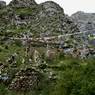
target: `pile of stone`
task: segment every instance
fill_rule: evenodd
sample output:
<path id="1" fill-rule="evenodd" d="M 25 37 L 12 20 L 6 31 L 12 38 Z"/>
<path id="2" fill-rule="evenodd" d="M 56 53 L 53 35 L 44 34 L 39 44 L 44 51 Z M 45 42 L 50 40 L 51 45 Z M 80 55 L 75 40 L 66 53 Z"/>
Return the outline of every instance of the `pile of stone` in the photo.
<path id="1" fill-rule="evenodd" d="M 42 74 L 35 70 L 36 69 L 27 68 L 26 70 L 22 70 L 18 72 L 12 82 L 9 86 L 9 89 L 17 91 L 25 91 L 34 90 L 38 88 L 40 84 L 42 78 Z"/>

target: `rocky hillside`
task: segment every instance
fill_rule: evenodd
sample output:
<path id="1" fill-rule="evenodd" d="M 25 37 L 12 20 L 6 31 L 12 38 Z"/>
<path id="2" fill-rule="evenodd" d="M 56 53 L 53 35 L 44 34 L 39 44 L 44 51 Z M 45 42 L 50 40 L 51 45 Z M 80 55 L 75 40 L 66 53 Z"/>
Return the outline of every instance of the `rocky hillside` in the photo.
<path id="1" fill-rule="evenodd" d="M 87 31 L 94 32 L 95 30 L 95 13 L 86 13 L 79 11 L 81 12 L 78 12 L 74 14 L 71 16 L 73 19 L 78 25 L 81 31 Z"/>
<path id="2" fill-rule="evenodd" d="M 95 13 L 85 13 L 80 11 L 78 12 L 77 12 L 71 16 L 71 17 L 76 24 L 77 24 L 79 29 L 81 30 L 79 31 L 86 32 L 85 34 L 85 36 L 86 34 L 89 39 L 90 44 L 95 45 Z"/>
<path id="3" fill-rule="evenodd" d="M 79 32 L 79 30 L 75 24 L 74 24 L 72 20 L 71 20 L 64 14 L 64 10 L 57 4 L 51 1 L 43 2 L 45 3 L 38 4 L 33 0 L 12 0 L 9 5 L 6 6 L 6 3 L 1 1 L 0 2 L 1 6 L 0 11 L 0 31 L 16 33 L 19 32 L 26 32 L 28 31 L 34 34 L 35 35 L 39 36 L 39 34 L 48 35 L 57 35 L 66 33 L 70 33 Z"/>

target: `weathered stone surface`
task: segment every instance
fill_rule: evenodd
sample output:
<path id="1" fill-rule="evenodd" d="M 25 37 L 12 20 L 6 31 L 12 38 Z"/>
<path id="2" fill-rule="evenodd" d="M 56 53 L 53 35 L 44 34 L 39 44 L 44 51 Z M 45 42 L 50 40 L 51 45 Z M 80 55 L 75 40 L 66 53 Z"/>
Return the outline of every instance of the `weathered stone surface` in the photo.
<path id="1" fill-rule="evenodd" d="M 95 45 L 95 41 L 94 37 L 95 33 L 95 13 L 85 13 L 80 11 L 78 12 L 77 12 L 71 16 L 71 17 L 76 24 L 77 24 L 79 29 L 80 29 L 81 32 L 85 33 L 85 37 L 86 39 L 83 40 L 87 40 L 88 37 L 89 40 L 88 40 L 89 44 Z M 92 37 L 92 39 L 89 39 L 91 36 L 90 35 L 94 35 Z M 89 37 L 88 36 L 89 34 Z"/>
<path id="2" fill-rule="evenodd" d="M 19 0 L 13 0 L 7 7 L 8 11 L 7 9 L 7 15 L 2 16 L 8 18 L 8 19 L 3 22 L 3 24 L 7 23 L 9 24 L 6 24 L 6 27 L 8 27 L 9 31 L 16 33 L 16 31 L 21 31 L 17 33 L 24 32 L 22 33 L 27 32 L 28 32 L 28 31 L 32 33 L 34 37 L 49 36 L 47 37 L 53 36 L 64 35 L 68 33 L 72 34 L 70 33 L 80 32 L 77 26 L 72 20 L 69 16 L 65 15 L 64 10 L 57 4 L 51 1 L 49 1 L 39 4 L 35 4 L 33 3 L 33 4 L 37 6 L 29 8 L 31 7 L 29 6 L 33 6 L 32 5 L 31 1 L 32 2 L 36 2 L 33 0 L 34 1 L 30 0 L 23 0 L 17 1 Z M 16 5 L 18 6 L 19 4 L 19 8 L 16 8 Z M 10 7 L 12 6 L 15 7 L 15 8 Z M 4 31 L 3 28 L 2 31 Z M 4 30 L 7 31 L 7 30 L 8 29 Z M 30 4 L 27 4 L 28 3 Z"/>
<path id="3" fill-rule="evenodd" d="M 6 6 L 6 2 L 4 1 L 0 1 L 0 8 L 2 8 Z"/>
<path id="4" fill-rule="evenodd" d="M 65 15 L 64 10 L 57 4 L 51 1 L 43 2 L 45 3 L 38 4 L 33 0 L 12 0 L 8 6 L 7 15 L 2 16 L 5 17 L 9 20 L 7 21 L 6 19 L 4 22 L 8 23 L 8 27 L 12 25 L 14 25 L 18 28 L 18 27 L 22 27 L 25 26 L 24 28 L 30 27 L 28 29 L 35 34 L 35 32 L 37 36 L 43 34 L 45 35 L 43 36 L 58 35 L 68 33 L 80 32 L 79 31 L 79 29 L 77 27 L 69 17 Z M 8 21 L 10 21 L 10 23 L 11 25 L 9 25 Z M 12 9 L 11 7 L 16 7 Z M 31 7 L 34 6 L 36 7 Z M 17 7 L 19 8 L 16 8 Z M 10 9 L 12 10 L 9 10 Z"/>
<path id="5" fill-rule="evenodd" d="M 55 35 L 67 33 L 79 32 L 79 30 L 75 24 L 74 25 L 73 20 L 72 22 L 70 18 L 69 20 L 69 17 L 65 15 L 64 10 L 57 4 L 53 2 L 49 1 L 46 2 L 39 5 L 39 10 L 37 14 L 35 19 L 32 20 L 31 30 L 36 32 L 40 32 L 41 30 L 41 33 L 45 33 L 46 36 Z"/>
<path id="6" fill-rule="evenodd" d="M 95 13 L 85 13 L 80 11 L 78 12 L 73 14 L 71 17 L 74 21 L 76 23 L 77 23 L 80 30 L 81 31 L 92 31 L 92 33 L 95 29 Z"/>
<path id="7" fill-rule="evenodd" d="M 48 16 L 51 16 L 56 14 L 59 13 L 59 15 L 62 14 L 64 14 L 63 10 L 59 5 L 52 1 L 47 1 L 47 2 L 40 4 L 43 8 L 43 10 L 44 8 Z"/>
<path id="8" fill-rule="evenodd" d="M 12 0 L 9 5 L 9 6 L 14 7 L 31 7 L 35 5 L 37 5 L 37 3 L 33 0 Z"/>

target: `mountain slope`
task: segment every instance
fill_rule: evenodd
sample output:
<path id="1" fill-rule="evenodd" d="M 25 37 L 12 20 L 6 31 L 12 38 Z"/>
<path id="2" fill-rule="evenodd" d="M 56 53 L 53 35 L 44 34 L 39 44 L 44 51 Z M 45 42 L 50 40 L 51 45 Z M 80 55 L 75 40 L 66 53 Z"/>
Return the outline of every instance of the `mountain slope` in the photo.
<path id="1" fill-rule="evenodd" d="M 85 13 L 80 11 L 78 12 L 77 12 L 71 16 L 71 17 L 76 24 L 77 24 L 79 29 L 81 30 L 79 31 L 86 32 L 85 35 L 86 36 L 87 34 L 87 38 L 90 40 L 88 40 L 89 44 L 94 45 L 95 45 L 95 13 Z"/>
<path id="2" fill-rule="evenodd" d="M 76 13 L 71 16 L 73 20 L 77 23 L 81 31 L 92 31 L 92 33 L 94 29 L 95 31 L 95 13 L 86 13 L 82 12 L 78 12 Z"/>
<path id="3" fill-rule="evenodd" d="M 79 30 L 75 24 L 74 25 L 73 21 L 68 18 L 64 13 L 63 9 L 57 4 L 51 1 L 47 1 L 47 2 L 41 4 L 37 4 L 34 0 L 20 0 L 22 1 L 16 0 L 12 0 L 14 1 L 11 1 L 9 5 L 4 8 L 1 9 L 0 14 L 2 14 L 0 19 L 1 19 L 2 26 L 1 24 L 0 27 L 1 27 L 0 30 L 2 31 L 10 31 L 14 32 L 15 30 L 18 31 L 27 31 L 25 32 L 29 31 L 39 36 L 39 33 L 44 33 L 44 35 L 57 35 L 66 33 L 70 33 L 79 32 Z M 2 27 L 6 27 L 5 30 L 2 29 Z"/>

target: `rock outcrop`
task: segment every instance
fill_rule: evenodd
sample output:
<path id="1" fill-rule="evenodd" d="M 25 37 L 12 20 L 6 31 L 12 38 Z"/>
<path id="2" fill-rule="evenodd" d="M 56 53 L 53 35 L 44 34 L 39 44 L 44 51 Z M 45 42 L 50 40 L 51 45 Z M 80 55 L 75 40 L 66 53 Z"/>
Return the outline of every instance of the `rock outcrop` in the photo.
<path id="1" fill-rule="evenodd" d="M 35 20 L 34 18 L 32 21 L 32 23 L 31 27 L 32 31 L 44 33 L 44 35 L 49 35 L 47 36 L 52 35 L 56 35 L 68 33 L 79 32 L 79 30 L 75 24 L 66 16 L 63 9 L 57 4 L 51 1 L 48 1 L 39 5 L 39 10 L 36 16 L 37 16 Z"/>
<path id="2" fill-rule="evenodd" d="M 8 8 L 6 9 L 7 15 L 5 15 L 8 20 L 9 21 L 5 20 L 4 23 L 8 23 L 6 22 L 10 21 L 10 24 L 6 25 L 9 27 L 13 27 L 11 26 L 13 25 L 17 26 L 15 28 L 19 27 L 19 28 L 24 26 L 24 28 L 27 28 L 28 26 L 28 30 L 37 35 L 43 34 L 46 35 L 57 35 L 61 34 L 70 33 L 79 32 L 79 29 L 77 27 L 69 17 L 65 15 L 64 10 L 57 4 L 51 1 L 43 2 L 45 3 L 38 4 L 33 0 L 12 0 L 8 6 L 7 6 Z M 15 8 L 12 8 L 13 7 Z M 3 14 L 2 15 L 3 17 Z"/>
<path id="3" fill-rule="evenodd" d="M 2 1 L 0 1 L 0 8 L 6 7 L 6 2 Z"/>
<path id="4" fill-rule="evenodd" d="M 86 33 L 84 34 L 86 39 L 83 39 L 86 40 L 87 43 L 87 38 L 90 45 L 95 45 L 95 37 L 94 39 L 95 35 L 95 13 L 85 13 L 80 11 L 76 13 L 71 16 L 71 17 L 76 24 L 77 24 L 79 29 L 80 29 L 81 32 Z"/>
<path id="5" fill-rule="evenodd" d="M 31 7 L 37 5 L 37 3 L 33 0 L 12 0 L 9 5 L 9 6 L 18 8 L 21 7 Z"/>
<path id="6" fill-rule="evenodd" d="M 95 13 L 85 13 L 80 11 L 76 13 L 71 16 L 71 18 L 75 21 L 73 22 L 77 23 L 80 30 L 81 31 L 88 31 L 92 32 L 95 31 Z"/>
<path id="7" fill-rule="evenodd" d="M 65 15 L 64 11 L 59 5 L 52 1 L 48 1 L 40 4 L 38 4 L 33 0 L 12 0 L 8 6 L 2 11 L 5 13 L 2 13 L 1 18 L 5 18 L 1 20 L 3 22 L 1 27 L 1 24 L 0 27 L 0 31 L 4 31 L 5 34 L 7 34 L 12 37 L 16 35 L 16 36 L 21 34 L 21 37 L 23 33 L 31 32 L 33 35 L 33 37 L 43 37 L 49 36 L 47 37 L 53 36 L 64 35 L 69 34 L 76 33 L 80 32 L 77 26 L 69 16 Z M 74 36 L 76 37 L 68 37 L 71 44 L 76 41 L 77 45 L 79 41 L 77 41 L 78 37 Z M 63 39 L 66 38 L 65 36 Z M 70 40 L 73 39 L 72 41 Z M 70 44 L 69 46 L 71 46 Z M 2 33 L 3 35 L 3 32 Z"/>

